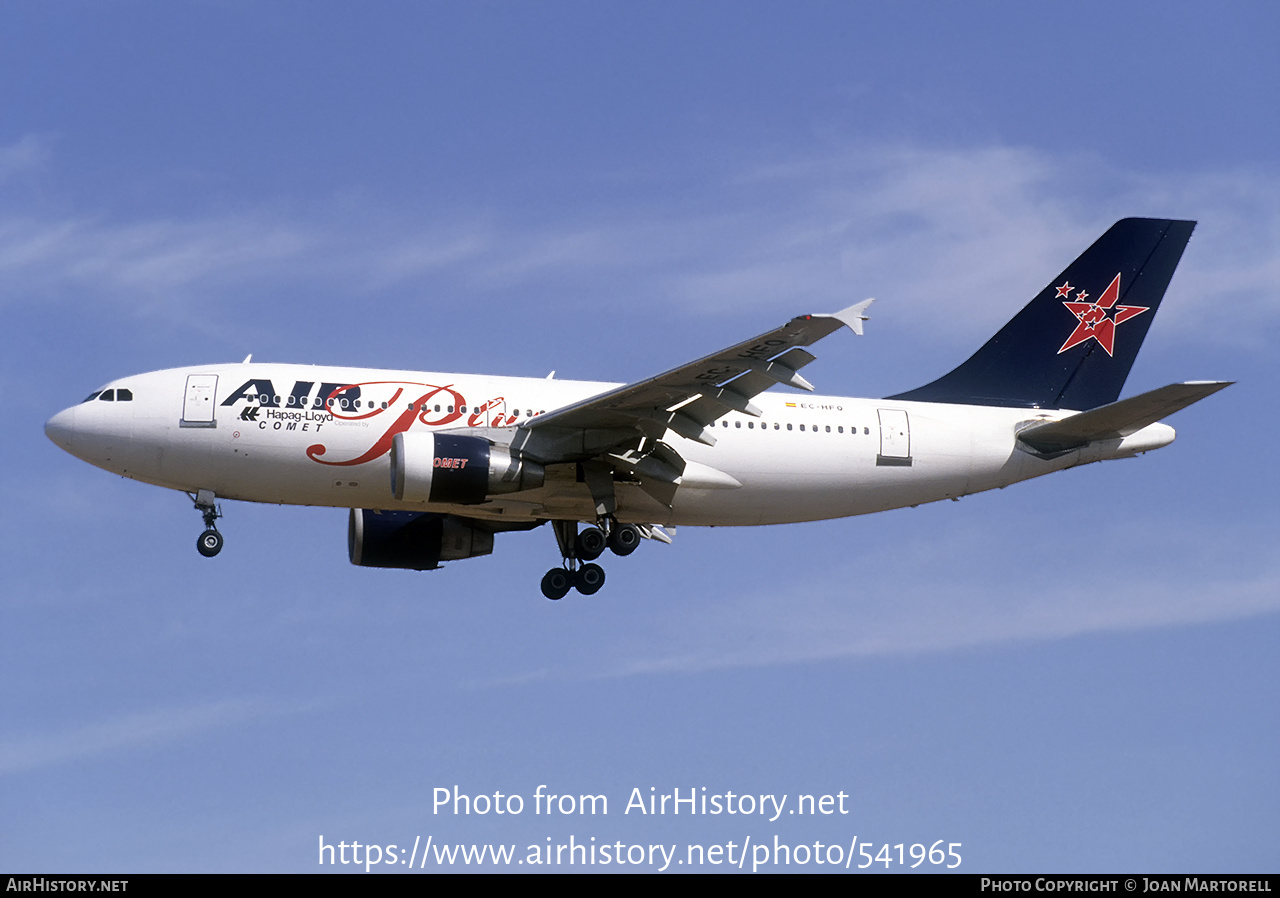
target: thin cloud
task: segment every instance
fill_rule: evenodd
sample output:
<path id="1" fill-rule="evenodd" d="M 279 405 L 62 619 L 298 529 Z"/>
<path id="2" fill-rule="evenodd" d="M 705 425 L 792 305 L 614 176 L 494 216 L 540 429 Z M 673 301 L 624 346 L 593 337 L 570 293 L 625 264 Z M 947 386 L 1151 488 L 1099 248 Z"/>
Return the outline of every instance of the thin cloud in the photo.
<path id="1" fill-rule="evenodd" d="M 0 183 L 20 174 L 41 170 L 46 164 L 50 157 L 49 141 L 41 136 L 28 134 L 15 143 L 7 146 L 0 146 Z"/>
<path id="2" fill-rule="evenodd" d="M 1028 534 L 1025 519 L 998 523 L 988 518 L 971 527 L 895 544 L 891 553 L 840 564 L 796 565 L 794 578 L 763 571 L 722 595 L 704 584 L 698 604 L 650 604 L 604 655 L 591 646 L 575 648 L 549 667 L 541 657 L 525 670 L 512 670 L 471 685 L 479 689 L 524 682 L 628 677 L 795 665 L 844 659 L 918 656 L 1229 621 L 1280 613 L 1280 552 L 1258 552 L 1249 532 L 1264 525 L 1216 526 L 1214 537 L 1206 537 L 1201 521 L 1155 530 L 1126 519 L 1091 529 L 1087 542 L 1064 546 L 1059 535 L 1075 525 L 1047 529 L 1038 539 Z M 811 544 L 798 554 L 793 532 L 771 539 L 769 551 L 777 558 L 803 558 Z M 861 528 L 828 522 L 823 545 L 837 544 Z M 1007 557 L 1001 548 L 1017 543 L 1017 558 Z M 747 567 L 753 550 L 747 546 L 739 563 Z"/>
<path id="3" fill-rule="evenodd" d="M 55 292 L 69 288 L 93 287 L 95 295 L 129 296 L 133 300 L 162 295 L 171 291 L 276 274 L 283 264 L 303 264 L 323 240 L 289 224 L 277 224 L 248 217 L 185 221 L 164 220 L 115 225 L 102 220 L 84 219 L 60 221 L 10 220 L 0 222 L 0 278 L 29 296 L 32 291 Z"/>
<path id="4" fill-rule="evenodd" d="M 679 641 L 674 651 L 634 657 L 606 671 L 605 676 L 626 676 L 804 663 L 844 658 L 929 654 L 1005 644 L 1065 639 L 1086 635 L 1233 620 L 1280 612 L 1280 574 L 1273 570 L 1254 577 L 1211 584 L 1190 584 L 1174 576 L 1135 575 L 1102 583 L 1074 581 L 1026 583 L 1024 590 L 994 590 L 989 583 L 919 582 L 903 585 L 870 580 L 865 569 L 834 572 L 819 582 L 804 583 L 781 598 L 776 594 L 736 598 L 734 614 L 717 616 L 714 624 L 684 622 L 680 631 L 693 638 Z M 874 603 L 858 598 L 875 595 Z"/>
<path id="5" fill-rule="evenodd" d="M 66 729 L 56 733 L 6 737 L 0 744 L 0 775 L 18 773 L 107 754 L 164 745 L 219 728 L 237 725 L 265 714 L 268 709 L 260 702 L 249 700 L 223 700 L 182 708 L 160 709 L 134 713 Z"/>
<path id="6" fill-rule="evenodd" d="M 497 209 L 481 217 L 438 210 L 407 220 L 401 210 L 339 206 L 303 220 L 266 207 L 244 214 L 115 222 L 109 215 L 62 217 L 28 209 L 0 214 L 0 282 L 7 297 L 46 295 L 68 303 L 115 301 L 146 314 L 159 305 L 185 305 L 239 288 L 306 286 L 312 295 L 334 297 L 389 289 L 507 291 L 531 295 L 585 296 L 711 315 L 750 307 L 793 312 L 798 304 L 826 309 L 875 294 L 934 339 L 967 344 L 1004 320 L 1116 218 L 1134 214 L 1187 216 L 1202 222 L 1173 287 L 1180 299 L 1165 316 L 1171 329 L 1205 338 L 1204 324 L 1223 308 L 1232 308 L 1232 325 L 1209 333 L 1221 343 L 1240 344 L 1275 326 L 1280 307 L 1274 288 L 1280 267 L 1273 249 L 1280 230 L 1280 182 L 1253 172 L 1184 172 L 1159 178 L 1111 169 L 1100 161 L 1013 147 L 938 150 L 875 146 L 766 164 L 744 164 L 698 194 L 620 200 L 605 219 L 597 212 L 555 209 L 533 226 Z M 46 151 L 38 141 L 26 139 L 0 151 L 0 171 L 34 164 Z"/>

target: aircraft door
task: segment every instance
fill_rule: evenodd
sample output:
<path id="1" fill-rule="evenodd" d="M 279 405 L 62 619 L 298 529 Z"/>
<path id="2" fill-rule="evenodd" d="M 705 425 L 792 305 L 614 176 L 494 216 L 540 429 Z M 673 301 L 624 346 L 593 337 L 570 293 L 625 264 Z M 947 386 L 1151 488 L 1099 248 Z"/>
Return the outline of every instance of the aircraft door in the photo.
<path id="1" fill-rule="evenodd" d="M 182 417 L 179 423 L 180 427 L 216 427 L 215 406 L 217 375 L 194 374 L 187 377 Z"/>
<path id="2" fill-rule="evenodd" d="M 900 409 L 878 409 L 881 448 L 876 461 L 878 466 L 910 466 L 912 462 L 910 444 L 909 421 L 907 411 Z"/>

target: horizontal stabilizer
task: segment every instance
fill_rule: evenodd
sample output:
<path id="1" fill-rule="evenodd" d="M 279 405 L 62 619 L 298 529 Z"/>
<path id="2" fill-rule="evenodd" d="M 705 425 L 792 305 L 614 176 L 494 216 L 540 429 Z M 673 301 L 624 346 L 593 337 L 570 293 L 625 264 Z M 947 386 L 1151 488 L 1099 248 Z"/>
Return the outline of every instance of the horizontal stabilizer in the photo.
<path id="1" fill-rule="evenodd" d="M 1124 438 L 1161 419 L 1229 386 L 1233 382 L 1197 381 L 1170 385 L 1056 421 L 1033 425 L 1017 434 L 1020 440 L 1035 449 L 1044 452 L 1062 451 L 1099 440 Z"/>

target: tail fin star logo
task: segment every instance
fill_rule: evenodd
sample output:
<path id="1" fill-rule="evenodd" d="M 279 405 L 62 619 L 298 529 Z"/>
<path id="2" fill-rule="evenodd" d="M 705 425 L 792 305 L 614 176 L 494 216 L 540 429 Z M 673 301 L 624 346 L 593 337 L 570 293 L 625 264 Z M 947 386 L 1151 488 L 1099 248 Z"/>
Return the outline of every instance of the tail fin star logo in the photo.
<path id="1" fill-rule="evenodd" d="M 1118 273 L 1100 298 L 1093 302 L 1088 302 L 1089 294 L 1081 290 L 1077 293 L 1075 301 L 1064 301 L 1063 305 L 1079 320 L 1077 326 L 1058 351 L 1059 354 L 1094 338 L 1109 356 L 1113 355 L 1115 331 L 1120 324 L 1149 310 L 1149 307 L 1116 305 L 1119 297 L 1120 277 Z M 1066 283 L 1057 288 L 1058 297 L 1069 297 L 1074 288 Z"/>

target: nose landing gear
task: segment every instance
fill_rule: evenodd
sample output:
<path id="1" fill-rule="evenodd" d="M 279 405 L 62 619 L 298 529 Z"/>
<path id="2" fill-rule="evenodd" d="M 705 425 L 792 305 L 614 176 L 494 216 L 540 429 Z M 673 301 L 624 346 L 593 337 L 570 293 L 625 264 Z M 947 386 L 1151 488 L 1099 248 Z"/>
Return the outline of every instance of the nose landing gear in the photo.
<path id="1" fill-rule="evenodd" d="M 197 542 L 197 549 L 203 557 L 214 557 L 221 551 L 224 543 L 223 537 L 216 527 L 216 520 L 222 515 L 214 500 L 216 498 L 211 491 L 201 490 L 193 497 L 194 507 L 201 512 L 206 529 L 199 536 Z"/>
<path id="2" fill-rule="evenodd" d="M 200 554 L 205 557 L 212 557 L 217 555 L 221 551 L 224 541 L 220 532 L 215 529 L 209 528 L 200 534 L 197 543 L 197 548 Z"/>

